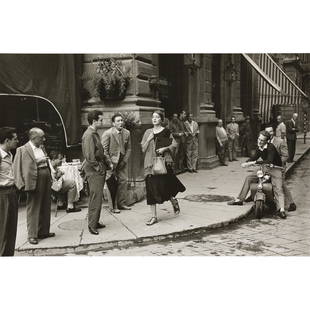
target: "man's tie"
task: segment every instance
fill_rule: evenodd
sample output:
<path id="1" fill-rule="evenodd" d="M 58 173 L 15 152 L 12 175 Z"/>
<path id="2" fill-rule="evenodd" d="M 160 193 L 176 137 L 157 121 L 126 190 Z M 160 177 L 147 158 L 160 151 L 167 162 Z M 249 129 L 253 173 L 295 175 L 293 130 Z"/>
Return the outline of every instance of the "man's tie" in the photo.
<path id="1" fill-rule="evenodd" d="M 121 154 L 125 155 L 125 150 L 123 138 L 122 131 L 119 131 L 118 136 L 119 134 L 119 138 L 120 150 Z"/>

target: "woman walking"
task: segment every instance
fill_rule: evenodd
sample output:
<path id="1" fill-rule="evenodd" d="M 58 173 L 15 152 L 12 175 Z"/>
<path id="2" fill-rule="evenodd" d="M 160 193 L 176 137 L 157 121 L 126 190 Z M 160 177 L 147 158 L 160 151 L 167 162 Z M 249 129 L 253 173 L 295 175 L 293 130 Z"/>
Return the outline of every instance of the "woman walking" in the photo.
<path id="1" fill-rule="evenodd" d="M 155 111 L 152 116 L 153 128 L 146 130 L 141 143 L 142 149 L 145 156 L 144 161 L 144 169 L 146 188 L 146 192 L 147 204 L 150 205 L 152 216 L 150 220 L 145 224 L 152 225 L 158 222 L 156 208 L 156 204 L 161 204 L 166 201 L 170 200 L 175 214 L 179 214 L 180 210 L 178 202 L 175 197 L 178 192 L 184 192 L 185 188 L 184 186 L 175 175 L 172 168 L 173 163 L 172 154 L 173 149 L 177 146 L 176 142 L 172 136 L 170 130 L 162 126 L 165 117 L 161 111 Z M 157 156 L 161 156 L 164 158 L 166 173 L 164 174 L 155 174 L 153 167 L 154 161 Z"/>

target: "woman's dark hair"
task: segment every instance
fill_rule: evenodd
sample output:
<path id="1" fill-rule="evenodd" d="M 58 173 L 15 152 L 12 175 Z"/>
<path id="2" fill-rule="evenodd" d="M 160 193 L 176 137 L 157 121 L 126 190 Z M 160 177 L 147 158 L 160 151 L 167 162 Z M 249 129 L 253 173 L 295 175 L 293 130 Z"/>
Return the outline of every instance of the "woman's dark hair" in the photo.
<path id="1" fill-rule="evenodd" d="M 0 128 L 0 143 L 3 144 L 7 138 L 8 139 L 10 140 L 13 139 L 13 135 L 18 132 L 16 130 L 16 129 L 12 127 L 4 127 Z"/>
<path id="2" fill-rule="evenodd" d="M 159 115 L 162 122 L 164 121 L 164 113 L 162 111 L 158 110 L 157 110 L 152 113 L 154 114 L 155 113 Z"/>
<path id="3" fill-rule="evenodd" d="M 97 121 L 98 121 L 99 117 L 99 116 L 103 114 L 102 112 L 98 110 L 93 110 L 95 111 L 91 111 L 89 112 L 87 117 L 88 121 L 88 122 L 91 126 L 94 120 Z"/>
<path id="4" fill-rule="evenodd" d="M 121 117 L 123 120 L 123 115 L 120 113 L 115 113 L 112 117 L 111 119 L 113 123 L 114 122 L 116 117 Z"/>

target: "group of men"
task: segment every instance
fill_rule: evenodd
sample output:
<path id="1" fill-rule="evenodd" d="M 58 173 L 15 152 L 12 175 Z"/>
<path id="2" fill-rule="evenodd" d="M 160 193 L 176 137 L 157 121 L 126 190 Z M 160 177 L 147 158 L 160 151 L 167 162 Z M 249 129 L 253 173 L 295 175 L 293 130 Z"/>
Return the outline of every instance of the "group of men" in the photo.
<path id="1" fill-rule="evenodd" d="M 174 154 L 175 160 L 175 167 L 176 171 L 184 171 L 186 167 L 188 172 L 193 173 L 197 173 L 198 155 L 198 143 L 199 127 L 197 122 L 193 118 L 193 114 L 187 112 L 183 110 L 179 115 L 175 113 L 172 118 L 167 125 L 177 143 L 177 147 Z"/>
<path id="2" fill-rule="evenodd" d="M 288 152 L 288 158 L 287 162 L 289 163 L 293 162 L 295 154 L 298 128 L 297 123 L 298 115 L 297 113 L 293 113 L 292 118 L 285 123 L 284 122 L 281 115 L 278 115 L 276 119 L 277 122 L 276 127 L 276 137 L 280 137 L 281 138 L 287 142 Z"/>
<path id="3" fill-rule="evenodd" d="M 40 239 L 54 237 L 56 233 L 50 232 L 51 196 L 53 177 L 53 167 L 44 147 L 45 137 L 44 131 L 39 128 L 32 128 L 29 132 L 29 141 L 17 149 L 18 139 L 16 128 L 2 127 L 0 131 L 0 256 L 10 256 L 14 255 L 17 228 L 19 195 L 24 192 L 27 197 L 26 202 L 28 243 L 37 245 Z M 95 110 L 88 114 L 89 126 L 82 138 L 82 149 L 85 160 L 82 165 L 83 173 L 88 182 L 90 191 L 88 217 L 88 226 L 90 234 L 99 235 L 98 229 L 106 226 L 99 222 L 103 196 L 103 192 L 106 176 L 114 175 L 117 179 L 118 185 L 113 212 L 119 213 L 120 209 L 127 210 L 132 209 L 126 205 L 127 171 L 127 166 L 131 148 L 130 135 L 129 131 L 123 128 L 124 122 L 121 114 L 115 114 L 112 118 L 113 126 L 100 137 L 97 130 L 102 127 L 103 113 Z M 69 209 L 68 213 L 81 210 L 70 203 L 74 209 Z M 14 160 L 12 153 L 16 149 Z"/>
<path id="4" fill-rule="evenodd" d="M 226 159 L 226 155 L 228 152 L 228 157 L 230 162 L 237 161 L 237 150 L 239 135 L 239 126 L 234 116 L 232 116 L 231 121 L 227 126 L 225 130 L 222 119 L 219 119 L 216 128 L 216 136 L 217 152 L 219 159 L 221 165 L 227 166 Z"/>
<path id="5" fill-rule="evenodd" d="M 268 164 L 268 172 L 270 175 L 274 194 L 274 198 L 278 216 L 283 219 L 287 218 L 286 211 L 295 211 L 297 207 L 287 186 L 285 179 L 286 164 L 289 158 L 288 145 L 284 138 L 274 135 L 274 130 L 272 125 L 266 125 L 265 130 L 260 132 L 257 142 L 257 146 L 254 154 L 250 158 L 249 160 L 241 165 L 244 168 L 257 163 Z M 243 205 L 243 202 L 248 202 L 253 200 L 252 196 L 247 197 L 248 193 L 249 193 L 251 184 L 257 182 L 258 178 L 255 172 L 246 177 L 241 190 L 238 196 L 235 200 L 228 203 L 230 205 Z"/>

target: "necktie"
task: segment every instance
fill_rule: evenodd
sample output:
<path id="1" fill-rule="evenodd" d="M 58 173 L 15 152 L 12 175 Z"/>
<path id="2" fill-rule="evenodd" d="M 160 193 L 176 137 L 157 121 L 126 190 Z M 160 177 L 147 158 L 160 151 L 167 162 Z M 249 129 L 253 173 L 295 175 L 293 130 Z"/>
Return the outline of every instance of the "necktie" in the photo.
<path id="1" fill-rule="evenodd" d="M 124 155 L 125 153 L 124 143 L 122 133 L 122 131 L 119 131 L 118 135 L 119 135 L 120 152 L 120 153 Z"/>

